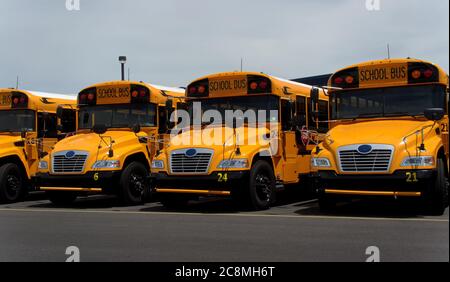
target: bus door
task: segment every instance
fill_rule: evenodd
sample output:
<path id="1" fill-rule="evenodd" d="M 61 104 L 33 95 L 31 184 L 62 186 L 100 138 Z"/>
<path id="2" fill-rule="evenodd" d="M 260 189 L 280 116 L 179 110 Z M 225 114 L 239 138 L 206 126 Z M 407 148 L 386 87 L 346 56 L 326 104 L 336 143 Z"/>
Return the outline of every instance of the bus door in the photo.
<path id="1" fill-rule="evenodd" d="M 283 99 L 281 101 L 281 137 L 280 152 L 284 160 L 283 168 L 284 182 L 287 183 L 293 183 L 298 182 L 298 171 L 297 160 L 298 156 L 299 148 L 297 144 L 295 128 L 293 121 L 295 110 L 295 104 L 289 100 Z"/>

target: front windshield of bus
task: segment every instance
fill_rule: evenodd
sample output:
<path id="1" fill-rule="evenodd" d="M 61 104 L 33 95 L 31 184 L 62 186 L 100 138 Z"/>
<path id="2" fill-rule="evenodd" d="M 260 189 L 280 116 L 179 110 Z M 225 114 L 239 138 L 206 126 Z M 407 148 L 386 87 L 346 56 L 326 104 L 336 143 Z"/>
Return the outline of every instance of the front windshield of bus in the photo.
<path id="1" fill-rule="evenodd" d="M 125 105 L 90 106 L 80 108 L 79 113 L 79 129 L 92 129 L 94 125 L 104 125 L 108 128 L 129 128 L 135 125 L 139 125 L 142 127 L 156 127 L 156 105 L 152 104 L 129 104 Z"/>
<path id="2" fill-rule="evenodd" d="M 212 110 L 220 114 L 222 120 L 216 120 L 206 123 L 219 124 L 223 124 L 227 113 L 235 114 L 235 117 L 243 122 L 250 123 L 248 118 L 253 112 L 256 118 L 255 122 L 277 122 L 278 120 L 279 99 L 277 96 L 269 95 L 263 96 L 254 96 L 219 98 L 205 99 L 189 101 L 189 111 L 191 118 L 191 124 L 197 125 L 196 115 L 202 117 L 205 112 Z M 196 108 L 195 104 L 198 108 L 201 104 L 201 113 L 195 113 Z M 264 116 L 265 120 L 257 120 L 260 115 Z M 239 115 L 237 111 L 242 111 L 243 116 Z"/>
<path id="3" fill-rule="evenodd" d="M 426 108 L 441 108 L 445 109 L 446 99 L 446 94 L 445 87 L 440 85 L 427 85 L 425 86 L 410 86 L 372 89 L 346 90 L 336 92 L 332 96 L 332 118 L 336 120 L 345 119 L 370 118 L 405 116 L 422 116 Z"/>
<path id="4" fill-rule="evenodd" d="M 31 132 L 35 131 L 35 112 L 31 110 L 2 110 L 0 113 L 0 133 L 8 132 L 17 133 L 26 131 Z"/>

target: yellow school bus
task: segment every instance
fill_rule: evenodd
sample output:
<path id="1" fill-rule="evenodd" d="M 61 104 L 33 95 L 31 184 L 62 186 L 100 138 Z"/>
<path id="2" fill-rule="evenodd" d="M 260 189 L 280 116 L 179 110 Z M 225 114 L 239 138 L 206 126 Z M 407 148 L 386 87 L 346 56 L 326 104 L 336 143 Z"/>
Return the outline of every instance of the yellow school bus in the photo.
<path id="1" fill-rule="evenodd" d="M 76 96 L 65 95 L 12 89 L 0 89 L 0 203 L 10 203 L 22 200 L 28 191 L 33 188 L 32 180 L 38 169 L 39 159 L 49 152 L 53 145 L 67 133 L 74 132 L 76 128 Z M 64 119 L 57 118 L 57 111 L 63 113 Z"/>
<path id="2" fill-rule="evenodd" d="M 148 194 L 150 187 L 148 179 L 150 172 L 150 162 L 156 151 L 162 149 L 162 140 L 167 133 L 168 127 L 168 117 L 176 103 L 183 103 L 184 89 L 163 87 L 140 82 L 115 81 L 92 85 L 78 93 L 78 126 L 76 134 L 63 140 L 55 145 L 49 155 L 40 162 L 40 169 L 37 180 L 40 190 L 47 192 L 51 201 L 57 205 L 68 204 L 74 201 L 78 196 L 97 193 L 118 195 L 122 202 L 127 205 L 142 203 Z"/>
<path id="3" fill-rule="evenodd" d="M 435 214 L 442 214 L 448 204 L 448 180 L 449 166 L 448 133 L 448 75 L 437 65 L 427 62 L 410 58 L 375 61 L 354 65 L 339 71 L 332 76 L 329 82 L 329 89 L 332 124 L 331 129 L 324 141 L 313 153 L 313 165 L 320 179 L 318 185 L 321 208 L 331 209 L 339 198 L 373 196 L 382 196 L 395 198 L 404 197 L 415 197 L 424 201 L 427 209 Z"/>
<path id="4" fill-rule="evenodd" d="M 277 190 L 282 189 L 287 185 L 305 183 L 310 171 L 311 151 L 319 141 L 321 134 L 328 131 L 328 99 L 322 90 L 306 85 L 255 72 L 234 72 L 211 75 L 201 78 L 191 83 L 186 90 L 189 123 L 178 127 L 179 131 L 172 134 L 168 148 L 161 151 L 152 163 L 152 177 L 155 181 L 156 191 L 160 196 L 164 205 L 170 207 L 184 206 L 189 200 L 204 196 L 229 196 L 248 207 L 258 210 L 267 209 L 275 202 Z M 311 93 L 318 97 L 318 102 L 313 105 L 311 99 Z M 222 119 L 227 113 L 235 115 L 230 119 Z M 318 110 L 322 114 L 316 118 L 312 116 Z"/>

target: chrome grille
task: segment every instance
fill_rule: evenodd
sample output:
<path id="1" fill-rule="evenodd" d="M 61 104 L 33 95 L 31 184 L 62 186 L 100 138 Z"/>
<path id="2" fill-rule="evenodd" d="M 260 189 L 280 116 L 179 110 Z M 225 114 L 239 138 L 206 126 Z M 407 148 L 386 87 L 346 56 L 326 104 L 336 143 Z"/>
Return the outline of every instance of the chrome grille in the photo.
<path id="1" fill-rule="evenodd" d="M 389 172 L 392 158 L 394 147 L 389 145 L 371 145 L 373 149 L 370 153 L 366 154 L 361 154 L 358 150 L 359 145 L 353 145 L 340 148 L 339 153 L 339 157 L 340 167 L 342 172 Z"/>
<path id="2" fill-rule="evenodd" d="M 186 152 L 190 149 L 184 150 L 179 150 L 172 152 L 170 158 L 171 172 L 175 174 L 203 174 L 208 172 L 213 153 L 213 150 L 201 149 L 195 149 L 198 153 L 194 156 L 190 157 L 186 156 Z"/>
<path id="3" fill-rule="evenodd" d="M 85 164 L 89 154 L 86 152 L 71 151 L 74 152 L 74 156 L 69 158 L 65 155 L 70 151 L 66 151 L 64 152 L 59 152 L 52 155 L 53 159 L 52 160 L 52 173 L 80 173 L 84 171 Z"/>

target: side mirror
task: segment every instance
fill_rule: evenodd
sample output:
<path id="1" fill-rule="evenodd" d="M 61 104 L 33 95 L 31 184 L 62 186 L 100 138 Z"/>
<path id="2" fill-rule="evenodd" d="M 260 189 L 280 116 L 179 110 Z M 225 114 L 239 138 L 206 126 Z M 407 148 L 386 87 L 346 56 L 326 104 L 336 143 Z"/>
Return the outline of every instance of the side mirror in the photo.
<path id="1" fill-rule="evenodd" d="M 138 134 L 141 130 L 141 126 L 139 124 L 135 124 L 134 126 L 133 124 L 132 131 L 136 134 Z"/>
<path id="2" fill-rule="evenodd" d="M 173 101 L 169 99 L 166 101 L 166 102 L 165 106 L 168 111 L 173 108 Z"/>
<path id="3" fill-rule="evenodd" d="M 314 86 L 311 90 L 310 95 L 312 103 L 315 105 L 319 103 L 320 96 L 320 92 L 319 88 L 315 87 Z"/>
<path id="4" fill-rule="evenodd" d="M 101 135 L 105 133 L 106 133 L 107 129 L 106 125 L 102 124 L 95 124 L 93 127 L 93 132 L 99 135 Z"/>
<path id="5" fill-rule="evenodd" d="M 27 137 L 27 131 L 26 130 L 22 130 L 21 133 L 21 138 L 24 139 Z"/>
<path id="6" fill-rule="evenodd" d="M 62 119 L 64 110 L 64 108 L 60 106 L 59 105 L 56 112 L 57 118 Z"/>
<path id="7" fill-rule="evenodd" d="M 424 116 L 429 120 L 434 121 L 438 121 L 443 119 L 445 115 L 445 113 L 444 109 L 440 108 L 429 108 L 431 109 L 426 109 L 424 112 Z"/>

